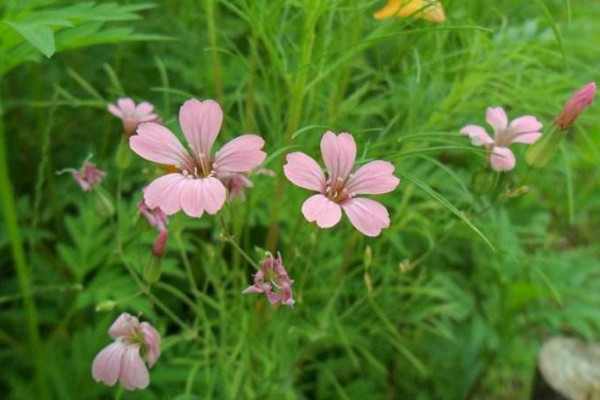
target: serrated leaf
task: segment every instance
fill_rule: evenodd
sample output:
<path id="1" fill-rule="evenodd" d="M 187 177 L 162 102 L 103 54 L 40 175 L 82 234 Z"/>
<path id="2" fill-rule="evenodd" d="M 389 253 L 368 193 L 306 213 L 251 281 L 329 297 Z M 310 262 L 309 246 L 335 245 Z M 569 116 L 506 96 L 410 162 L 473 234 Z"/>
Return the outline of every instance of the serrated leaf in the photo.
<path id="1" fill-rule="evenodd" d="M 35 47 L 47 57 L 50 58 L 54 53 L 56 51 L 54 35 L 53 31 L 47 26 L 36 24 L 26 24 L 7 21 L 7 24 L 13 28 L 17 32 L 26 40 Z"/>

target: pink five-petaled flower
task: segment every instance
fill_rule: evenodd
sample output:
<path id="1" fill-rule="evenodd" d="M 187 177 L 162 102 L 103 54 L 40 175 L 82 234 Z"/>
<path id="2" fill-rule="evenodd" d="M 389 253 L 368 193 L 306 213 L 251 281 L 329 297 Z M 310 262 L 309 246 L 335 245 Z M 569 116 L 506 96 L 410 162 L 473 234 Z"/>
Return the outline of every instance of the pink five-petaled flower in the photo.
<path id="1" fill-rule="evenodd" d="M 188 216 L 201 217 L 205 211 L 213 215 L 221 209 L 226 199 L 226 188 L 218 177 L 228 173 L 248 173 L 264 161 L 266 153 L 261 150 L 265 142 L 260 136 L 247 134 L 238 137 L 225 144 L 212 159 L 211 150 L 222 124 L 223 115 L 220 106 L 212 100 L 200 101 L 192 99 L 185 102 L 180 110 L 179 119 L 182 130 L 191 148 L 191 154 L 187 151 L 173 133 L 165 127 L 154 123 L 142 123 L 137 130 L 137 135 L 130 137 L 130 148 L 144 159 L 176 167 L 178 172 L 165 175 L 151 182 L 144 191 L 144 199 L 148 207 L 153 208 L 159 207 L 169 216 L 182 209 Z"/>
<path id="2" fill-rule="evenodd" d="M 140 123 L 149 122 L 155 122 L 160 123 L 160 118 L 154 111 L 154 106 L 147 102 L 142 102 L 137 105 L 135 103 L 131 98 L 121 98 L 117 100 L 117 105 L 110 104 L 106 107 L 110 113 L 122 120 L 124 133 L 126 137 L 128 137 L 135 133 L 136 129 Z"/>
<path id="3" fill-rule="evenodd" d="M 291 182 L 300 187 L 320 193 L 306 199 L 301 210 L 309 222 L 315 221 L 320 228 L 330 228 L 340 221 L 343 208 L 350 221 L 359 231 L 368 236 L 374 237 L 379 235 L 382 229 L 389 227 L 390 221 L 387 209 L 378 202 L 356 195 L 383 194 L 393 191 L 401 181 L 393 175 L 395 167 L 389 162 L 378 160 L 367 163 L 353 172 L 356 155 L 356 146 L 353 136 L 348 133 L 335 134 L 329 130 L 323 136 L 321 142 L 321 151 L 328 173 L 327 179 L 318 163 L 312 158 L 302 152 L 295 152 L 287 155 L 284 173 Z"/>
<path id="4" fill-rule="evenodd" d="M 288 275 L 283 264 L 282 258 L 280 252 L 275 259 L 270 253 L 268 257 L 261 262 L 261 267 L 254 276 L 254 283 L 243 291 L 244 295 L 252 293 L 257 294 L 263 293 L 272 305 L 281 304 L 288 306 L 293 306 L 294 302 L 292 295 L 291 286 L 293 282 Z"/>
<path id="5" fill-rule="evenodd" d="M 92 365 L 92 373 L 94 380 L 112 386 L 118 381 L 128 390 L 143 389 L 149 385 L 149 376 L 148 367 L 153 367 L 160 355 L 160 345 L 161 339 L 160 335 L 153 326 L 146 322 L 140 323 L 137 318 L 127 313 L 122 313 L 111 326 L 108 333 L 115 341 L 103 349 L 95 358 Z"/>
<path id="6" fill-rule="evenodd" d="M 83 191 L 89 191 L 95 186 L 102 182 L 106 175 L 106 173 L 97 168 L 95 165 L 87 161 L 86 161 L 82 167 L 79 171 L 69 169 L 66 171 L 73 171 L 72 174 L 75 180 L 79 185 Z"/>
<path id="7" fill-rule="evenodd" d="M 589 83 L 579 90 L 568 100 L 560 114 L 555 119 L 555 123 L 564 131 L 568 130 L 583 111 L 593 103 L 597 90 L 595 82 Z"/>
<path id="8" fill-rule="evenodd" d="M 492 139 L 483 127 L 476 125 L 467 125 L 460 130 L 460 133 L 469 137 L 474 146 L 484 146 L 491 152 L 490 159 L 491 168 L 497 171 L 507 171 L 511 170 L 515 167 L 516 161 L 514 154 L 508 147 L 511 143 L 534 144 L 541 136 L 542 123 L 533 116 L 529 115 L 518 117 L 509 123 L 507 115 L 502 107 L 488 107 L 486 114 L 486 121 L 494 129 L 494 138 Z"/>

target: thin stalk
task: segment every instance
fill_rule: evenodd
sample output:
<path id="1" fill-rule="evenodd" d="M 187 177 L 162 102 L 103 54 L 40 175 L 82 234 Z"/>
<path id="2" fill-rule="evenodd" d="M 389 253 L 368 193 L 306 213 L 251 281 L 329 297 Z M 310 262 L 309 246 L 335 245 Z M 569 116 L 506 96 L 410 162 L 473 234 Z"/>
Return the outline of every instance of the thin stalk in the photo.
<path id="1" fill-rule="evenodd" d="M 3 112 L 0 92 L 0 195 L 2 203 L 2 209 L 4 216 L 11 247 L 14 264 L 20 290 L 23 297 L 23 304 L 27 326 L 30 356 L 33 361 L 38 394 L 43 398 L 49 398 L 49 393 L 46 384 L 43 352 L 38 327 L 38 317 L 32 289 L 30 271 L 26 261 L 22 238 L 18 222 L 18 217 L 13 189 L 10 179 L 7 156 L 6 143 L 3 121 Z"/>
<path id="2" fill-rule="evenodd" d="M 174 236 L 178 245 L 180 252 L 188 278 L 190 282 L 190 289 L 196 298 L 199 291 L 188 256 L 187 255 L 181 235 L 181 230 L 177 230 Z"/>
<path id="3" fill-rule="evenodd" d="M 315 8 L 309 7 L 306 18 L 301 42 L 299 66 L 295 82 L 290 89 L 291 97 L 287 124 L 285 134 L 285 144 L 290 146 L 293 142 L 293 134 L 298 128 L 301 121 L 305 96 L 306 92 L 305 87 L 307 81 L 309 68 L 311 64 L 315 39 L 315 31 L 318 18 L 318 13 Z M 272 252 L 276 251 L 278 235 L 279 216 L 285 190 L 285 179 L 282 174 L 278 174 L 276 184 L 275 194 L 271 211 L 270 225 L 267 236 L 266 248 Z M 281 159 L 279 167 L 282 167 L 283 161 Z"/>
<path id="4" fill-rule="evenodd" d="M 219 103 L 223 104 L 223 88 L 221 76 L 221 68 L 218 50 L 215 9 L 216 9 L 215 0 L 205 0 L 205 10 L 207 25 L 213 68 L 214 84 L 217 98 Z"/>

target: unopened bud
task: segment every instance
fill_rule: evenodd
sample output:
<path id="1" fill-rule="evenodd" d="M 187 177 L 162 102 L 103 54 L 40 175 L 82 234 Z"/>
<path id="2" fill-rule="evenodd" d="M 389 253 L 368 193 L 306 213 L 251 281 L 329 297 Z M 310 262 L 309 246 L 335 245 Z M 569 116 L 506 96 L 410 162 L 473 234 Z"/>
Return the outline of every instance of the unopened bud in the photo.
<path id="1" fill-rule="evenodd" d="M 579 90 L 568 100 L 560 114 L 555 119 L 555 124 L 559 126 L 564 131 L 569 130 L 575 121 L 583 111 L 593 103 L 596 93 L 596 86 L 595 82 L 589 83 Z"/>
<path id="2" fill-rule="evenodd" d="M 143 277 L 146 282 L 151 284 L 157 282 L 161 275 L 162 270 L 161 261 L 161 257 L 158 257 L 153 254 L 150 259 L 143 271 Z"/>
<path id="3" fill-rule="evenodd" d="M 168 237 L 168 231 L 166 230 L 161 230 L 158 235 L 153 244 L 152 249 L 152 254 L 156 257 L 161 258 L 164 254 L 166 250 L 166 246 Z"/>
<path id="4" fill-rule="evenodd" d="M 563 133 L 558 125 L 554 125 L 550 127 L 548 132 L 544 133 L 540 139 L 530 146 L 525 155 L 526 163 L 535 168 L 540 168 L 546 165 L 558 148 L 564 136 Z"/>
<path id="5" fill-rule="evenodd" d="M 113 310 L 114 308 L 117 304 L 118 303 L 112 300 L 107 300 L 98 304 L 95 308 L 96 312 L 105 312 Z"/>
<path id="6" fill-rule="evenodd" d="M 119 147 L 118 145 L 117 151 L 115 155 L 115 163 L 116 167 L 120 170 L 126 170 L 131 163 L 132 157 L 132 151 L 129 146 L 127 137 L 119 142 Z"/>
<path id="7" fill-rule="evenodd" d="M 474 192 L 478 194 L 484 194 L 492 192 L 496 187 L 498 183 L 499 178 L 499 174 L 497 172 L 487 169 L 481 170 L 475 173 L 472 178 L 472 187 Z"/>

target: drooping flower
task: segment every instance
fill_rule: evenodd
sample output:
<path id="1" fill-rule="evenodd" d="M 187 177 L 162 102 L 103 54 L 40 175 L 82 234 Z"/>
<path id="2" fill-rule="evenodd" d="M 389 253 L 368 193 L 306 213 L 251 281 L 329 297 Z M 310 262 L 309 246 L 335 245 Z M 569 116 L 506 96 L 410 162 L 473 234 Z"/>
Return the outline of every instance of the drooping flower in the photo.
<path id="1" fill-rule="evenodd" d="M 401 181 L 393 175 L 395 167 L 389 162 L 378 160 L 370 162 L 353 171 L 356 154 L 356 146 L 353 136 L 347 132 L 338 135 L 328 130 L 323 136 L 321 142 L 321 151 L 328 173 L 327 179 L 318 163 L 312 158 L 302 152 L 295 152 L 287 155 L 284 173 L 291 182 L 302 188 L 319 192 L 306 200 L 302 207 L 303 214 L 309 222 L 315 221 L 320 228 L 330 228 L 340 221 L 343 209 L 353 226 L 365 235 L 373 237 L 378 236 L 382 229 L 389 227 L 390 220 L 387 208 L 375 201 L 357 195 L 383 194 L 393 191 Z"/>
<path id="2" fill-rule="evenodd" d="M 270 253 L 261 263 L 261 267 L 254 276 L 254 283 L 243 291 L 244 294 L 264 294 L 272 305 L 281 304 L 292 307 L 294 303 L 291 286 L 293 282 L 288 275 L 283 264 L 282 258 L 280 252 L 275 259 Z"/>
<path id="3" fill-rule="evenodd" d="M 155 328 L 147 322 L 140 323 L 137 318 L 127 313 L 122 313 L 111 326 L 108 332 L 114 342 L 103 349 L 95 358 L 92 365 L 92 374 L 95 381 L 104 383 L 109 386 L 114 386 L 118 380 L 126 390 L 145 389 L 149 384 L 149 375 L 148 368 L 152 368 L 160 356 L 160 347 L 161 337 Z"/>
<path id="4" fill-rule="evenodd" d="M 167 217 L 163 210 L 159 207 L 154 208 L 150 209 L 142 199 L 138 204 L 138 209 L 141 214 L 146 218 L 148 222 L 151 226 L 156 228 L 159 232 L 165 230 L 166 230 L 167 221 Z"/>
<path id="5" fill-rule="evenodd" d="M 137 130 L 137 134 L 130 137 L 130 145 L 132 150 L 147 160 L 175 167 L 177 171 L 158 178 L 149 184 L 144 192 L 144 200 L 148 207 L 153 208 L 160 207 L 168 216 L 182 210 L 191 217 L 201 217 L 205 211 L 213 215 L 221 209 L 226 199 L 226 187 L 218 177 L 231 173 L 248 173 L 264 161 L 266 153 L 262 151 L 265 142 L 260 136 L 247 134 L 238 137 L 227 143 L 212 158 L 211 150 L 221 127 L 223 116 L 220 106 L 212 100 L 200 101 L 192 99 L 185 102 L 180 110 L 179 117 L 180 124 L 191 150 L 191 155 L 172 132 L 165 127 L 154 123 L 142 123 Z"/>
<path id="6" fill-rule="evenodd" d="M 531 144 L 535 143 L 543 135 L 540 131 L 544 125 L 533 116 L 529 115 L 518 117 L 509 123 L 507 115 L 502 107 L 488 107 L 486 114 L 486 121 L 494 129 L 494 138 L 492 139 L 483 127 L 476 125 L 467 125 L 460 130 L 460 134 L 468 136 L 474 146 L 484 146 L 490 151 L 490 163 L 492 168 L 496 171 L 507 171 L 511 170 L 515 167 L 516 161 L 514 154 L 508 147 L 512 143 Z"/>
<path id="7" fill-rule="evenodd" d="M 555 119 L 555 123 L 564 131 L 568 130 L 583 111 L 593 103 L 596 93 L 597 88 L 595 82 L 589 83 L 579 90 L 568 100 L 560 114 Z"/>
<path id="8" fill-rule="evenodd" d="M 117 105 L 110 104 L 106 107 L 110 113 L 122 120 L 124 133 L 126 137 L 128 137 L 134 134 L 139 124 L 146 122 L 152 122 L 161 123 L 161 119 L 154 111 L 154 106 L 147 102 L 142 102 L 137 105 L 135 103 L 131 98 L 121 98 L 117 100 Z"/>
<path id="9" fill-rule="evenodd" d="M 443 23 L 445 20 L 445 15 L 443 5 L 437 0 L 389 0 L 385 6 L 374 14 L 374 18 L 379 19 L 385 19 L 393 17 L 399 17 L 403 18 L 412 17 L 418 18 L 438 23 Z"/>
<path id="10" fill-rule="evenodd" d="M 68 169 L 65 171 L 72 171 L 72 175 L 75 180 L 79 185 L 83 191 L 89 191 L 95 186 L 101 183 L 107 174 L 96 167 L 96 166 L 88 161 L 85 161 L 83 165 L 80 170 L 76 171 L 77 170 Z"/>
<path id="11" fill-rule="evenodd" d="M 216 177 L 218 177 L 228 191 L 229 195 L 228 200 L 233 201 L 236 197 L 243 201 L 245 200 L 245 189 L 253 187 L 252 181 L 248 178 L 248 174 L 240 173 L 223 173 Z"/>

